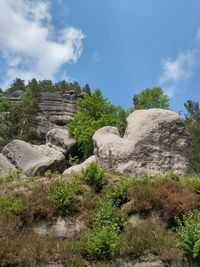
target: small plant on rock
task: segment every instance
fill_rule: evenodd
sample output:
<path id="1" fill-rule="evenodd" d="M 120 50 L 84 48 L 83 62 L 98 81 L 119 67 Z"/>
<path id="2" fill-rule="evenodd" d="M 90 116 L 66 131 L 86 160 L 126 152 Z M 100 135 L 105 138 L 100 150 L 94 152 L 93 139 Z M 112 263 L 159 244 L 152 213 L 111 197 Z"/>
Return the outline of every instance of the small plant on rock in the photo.
<path id="1" fill-rule="evenodd" d="M 196 212 L 197 213 L 190 213 L 186 215 L 183 216 L 182 220 L 178 219 L 177 220 L 178 225 L 177 230 L 176 230 L 180 238 L 178 242 L 178 244 L 186 253 L 194 258 L 195 258 L 200 255 L 200 214 Z"/>
<path id="2" fill-rule="evenodd" d="M 82 171 L 82 177 L 83 179 L 86 183 L 94 188 L 95 192 L 100 192 L 103 187 L 103 186 L 107 184 L 107 179 L 105 175 L 105 172 L 97 163 L 93 162 L 91 164 L 87 166 L 85 170 Z"/>
<path id="3" fill-rule="evenodd" d="M 54 203 L 57 208 L 66 208 L 72 210 L 74 210 L 75 209 L 77 200 L 76 197 L 77 194 L 81 194 L 83 191 L 83 189 L 77 181 L 71 181 L 67 182 L 60 179 L 59 179 L 50 186 L 49 194 L 48 195 L 48 199 Z"/>

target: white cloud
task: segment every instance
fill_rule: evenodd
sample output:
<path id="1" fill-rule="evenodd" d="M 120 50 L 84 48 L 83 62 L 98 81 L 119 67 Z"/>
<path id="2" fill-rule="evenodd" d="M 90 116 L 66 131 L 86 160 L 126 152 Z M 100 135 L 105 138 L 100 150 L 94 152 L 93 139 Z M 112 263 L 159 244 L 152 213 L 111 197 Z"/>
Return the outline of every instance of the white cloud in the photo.
<path id="1" fill-rule="evenodd" d="M 174 60 L 170 58 L 166 58 L 162 60 L 162 74 L 159 79 L 159 83 L 160 85 L 170 97 L 174 96 L 184 85 L 192 76 L 194 73 L 197 65 L 199 64 L 200 54 L 199 55 L 200 42 L 198 42 L 197 46 L 193 47 L 178 54 Z M 200 32 L 199 30 L 196 36 L 200 36 Z"/>
<path id="2" fill-rule="evenodd" d="M 8 0 L 4 1 L 0 1 L 0 8 L 1 12 L 0 21 L 0 48 L 2 52 L 2 55 L 6 63 L 6 76 L 2 86 L 7 87 L 9 83 L 17 77 L 27 80 L 34 78 L 41 79 L 53 79 L 61 66 L 64 64 L 73 62 L 76 63 L 82 52 L 82 42 L 84 38 L 84 35 L 81 30 L 73 27 L 68 27 L 55 34 L 55 30 L 51 24 L 51 15 L 49 11 L 49 2 L 38 0 L 33 1 L 21 0 Z"/>

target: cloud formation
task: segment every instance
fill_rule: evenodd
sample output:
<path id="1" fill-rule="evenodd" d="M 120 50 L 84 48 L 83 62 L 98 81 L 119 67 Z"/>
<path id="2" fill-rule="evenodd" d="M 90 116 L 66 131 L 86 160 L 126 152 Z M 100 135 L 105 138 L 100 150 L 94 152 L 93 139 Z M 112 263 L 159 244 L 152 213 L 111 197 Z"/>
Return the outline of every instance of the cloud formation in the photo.
<path id="1" fill-rule="evenodd" d="M 4 1 L 0 1 L 0 8 L 1 12 L 0 21 L 0 43 L 1 55 L 5 62 L 5 71 L 6 75 L 3 84 L 4 88 L 17 77 L 27 80 L 34 78 L 41 79 L 53 79 L 61 66 L 67 63 L 76 63 L 82 53 L 83 48 L 82 43 L 84 36 L 81 30 L 73 27 L 67 27 L 63 29 L 55 34 L 55 30 L 51 22 L 51 18 L 49 2 L 38 0 L 33 1 L 21 0 L 8 0 Z"/>
<path id="2" fill-rule="evenodd" d="M 200 31 L 198 31 L 195 39 L 197 40 L 197 46 L 194 46 L 190 49 L 184 51 L 178 54 L 174 60 L 170 58 L 166 58 L 162 60 L 162 74 L 159 79 L 159 83 L 161 86 L 170 97 L 174 96 L 184 85 L 192 76 L 194 74 L 196 67 L 198 64 L 200 57 L 199 48 L 200 50 Z"/>

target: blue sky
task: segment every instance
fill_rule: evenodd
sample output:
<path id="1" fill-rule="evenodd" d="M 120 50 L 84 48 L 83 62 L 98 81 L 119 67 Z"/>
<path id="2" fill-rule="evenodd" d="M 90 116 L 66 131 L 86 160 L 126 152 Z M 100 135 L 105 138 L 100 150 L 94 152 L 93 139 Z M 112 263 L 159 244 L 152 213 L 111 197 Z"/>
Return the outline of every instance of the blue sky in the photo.
<path id="1" fill-rule="evenodd" d="M 171 109 L 177 111 L 184 111 L 183 103 L 188 99 L 200 101 L 200 14 L 200 0 L 100 0 L 60 0 L 48 1 L 36 0 L 32 1 L 18 0 L 1 0 L 0 5 L 0 85 L 5 88 L 17 77 L 27 80 L 32 78 L 60 80 L 64 78 L 70 80 L 76 80 L 82 85 L 89 83 L 93 89 L 100 88 L 105 96 L 113 103 L 127 108 L 131 106 L 133 95 L 148 87 L 161 86 L 170 97 Z"/>

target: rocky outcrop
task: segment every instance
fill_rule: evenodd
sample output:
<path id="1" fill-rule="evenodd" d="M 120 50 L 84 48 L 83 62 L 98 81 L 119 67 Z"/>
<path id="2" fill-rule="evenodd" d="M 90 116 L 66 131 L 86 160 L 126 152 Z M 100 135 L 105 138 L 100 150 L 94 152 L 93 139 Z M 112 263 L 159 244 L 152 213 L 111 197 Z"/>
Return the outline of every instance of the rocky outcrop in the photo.
<path id="1" fill-rule="evenodd" d="M 96 158 L 94 155 L 90 157 L 82 163 L 71 167 L 65 170 L 63 173 L 65 175 L 73 173 L 78 173 L 82 171 L 84 169 L 90 164 L 93 162 L 96 162 Z"/>
<path id="2" fill-rule="evenodd" d="M 48 132 L 46 136 L 46 141 L 49 146 L 56 147 L 56 149 L 62 151 L 63 154 L 68 155 L 72 153 L 75 149 L 77 145 L 77 143 L 76 139 L 72 138 L 69 133 L 67 129 L 60 129 L 56 128 Z"/>
<path id="3" fill-rule="evenodd" d="M 181 118 L 177 113 L 171 111 L 160 109 L 150 109 L 148 110 L 135 110 L 127 119 L 127 126 L 125 134 L 123 138 L 121 138 L 117 129 L 113 127 L 104 127 L 98 130 L 93 136 L 94 150 L 97 160 L 102 167 L 110 171 L 118 172 L 129 175 L 138 175 L 150 172 L 161 173 L 168 171 L 183 173 L 187 171 L 189 153 L 191 144 L 190 137 L 185 127 L 184 121 Z"/>
<path id="4" fill-rule="evenodd" d="M 10 163 L 6 157 L 2 154 L 0 154 L 0 175 L 5 175 L 9 173 L 9 172 L 13 172 L 17 170 L 16 169 L 15 166 Z"/>
<path id="5" fill-rule="evenodd" d="M 23 175 L 30 176 L 35 176 L 44 174 L 47 170 L 58 171 L 62 171 L 65 166 L 65 158 L 60 152 L 60 155 L 54 151 L 50 152 L 48 156 L 43 153 L 30 144 L 20 140 L 14 140 L 8 144 L 3 148 L 2 153 L 5 158 L 17 169 L 21 170 Z"/>
<path id="6" fill-rule="evenodd" d="M 64 126 L 68 124 L 72 120 L 74 116 L 77 112 L 77 100 L 83 97 L 83 93 L 78 95 L 73 91 L 68 91 L 64 93 L 58 91 L 54 92 L 42 92 L 40 98 L 39 105 L 40 111 L 37 116 L 38 124 L 37 130 L 38 134 L 45 134 L 52 129 Z M 0 101 L 2 101 L 5 97 L 9 97 L 10 101 L 14 103 L 19 103 L 25 92 L 20 90 L 14 92 L 10 96 L 5 93 L 0 96 Z"/>
<path id="7" fill-rule="evenodd" d="M 33 176 L 42 175 L 48 170 L 55 172 L 63 172 L 66 167 L 66 156 L 68 156 L 74 148 L 76 144 L 76 140 L 70 137 L 67 130 L 56 129 L 51 131 L 48 135 L 47 140 L 49 142 L 44 145 L 32 145 L 21 140 L 14 140 L 6 145 L 3 149 L 0 155 L 0 174 L 4 175 L 8 173 L 16 170 L 20 170 L 24 175 L 29 176 Z"/>
<path id="8" fill-rule="evenodd" d="M 49 93 L 51 92 L 45 92 L 41 93 L 41 99 L 39 105 L 41 113 L 39 114 L 38 119 L 39 124 L 38 127 L 38 132 L 46 133 L 50 130 L 56 128 L 58 128 L 58 126 L 64 126 L 68 124 L 72 119 L 77 112 L 77 106 L 76 104 L 78 99 L 82 97 L 82 95 L 77 95 L 73 92 L 75 91 L 72 91 L 62 94 L 59 92 Z"/>

